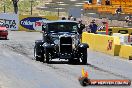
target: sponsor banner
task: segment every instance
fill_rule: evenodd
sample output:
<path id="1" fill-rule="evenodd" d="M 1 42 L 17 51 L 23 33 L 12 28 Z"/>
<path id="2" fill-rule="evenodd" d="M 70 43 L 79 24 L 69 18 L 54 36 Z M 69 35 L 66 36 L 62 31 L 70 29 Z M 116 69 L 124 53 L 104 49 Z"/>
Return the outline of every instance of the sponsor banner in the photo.
<path id="1" fill-rule="evenodd" d="M 111 27 L 109 30 L 110 34 L 117 33 L 126 34 L 130 34 L 131 36 L 132 32 L 132 28 L 127 28 L 115 27 Z"/>
<path id="2" fill-rule="evenodd" d="M 37 31 L 41 31 L 42 29 L 42 24 L 47 20 L 56 20 L 59 18 L 55 16 L 30 16 L 24 15 L 20 15 L 19 18 L 19 22 L 20 20 L 19 25 L 19 30 L 31 31 L 31 30 L 35 31 L 33 30 Z"/>
<path id="3" fill-rule="evenodd" d="M 19 18 L 17 14 L 1 13 L 0 16 L 0 23 L 5 26 L 7 26 L 5 27 L 9 30 L 18 30 L 19 20 Z"/>

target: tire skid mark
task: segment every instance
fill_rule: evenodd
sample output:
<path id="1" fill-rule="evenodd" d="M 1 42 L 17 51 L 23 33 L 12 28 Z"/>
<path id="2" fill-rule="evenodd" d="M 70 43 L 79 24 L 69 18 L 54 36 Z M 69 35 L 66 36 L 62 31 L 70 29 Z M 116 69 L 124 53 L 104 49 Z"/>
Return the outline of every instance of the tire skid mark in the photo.
<path id="1" fill-rule="evenodd" d="M 116 73 L 116 74 L 110 71 L 106 70 L 103 69 L 94 65 L 90 64 L 86 65 L 93 68 L 96 70 L 108 73 L 118 77 L 120 77 L 124 79 L 129 79 L 129 77 L 126 77 L 122 75 Z M 130 79 L 131 80 L 132 82 L 132 79 Z"/>

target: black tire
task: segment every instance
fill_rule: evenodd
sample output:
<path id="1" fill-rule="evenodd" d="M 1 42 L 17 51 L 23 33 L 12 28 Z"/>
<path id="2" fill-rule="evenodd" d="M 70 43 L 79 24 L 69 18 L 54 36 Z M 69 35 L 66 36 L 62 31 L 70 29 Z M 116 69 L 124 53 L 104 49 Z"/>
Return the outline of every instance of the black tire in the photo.
<path id="1" fill-rule="evenodd" d="M 36 47 L 34 47 L 34 57 L 36 61 L 40 61 L 40 58 L 38 57 Z"/>
<path id="2" fill-rule="evenodd" d="M 46 64 L 47 63 L 49 63 L 49 58 L 50 60 L 49 55 L 49 54 L 48 50 L 46 50 L 45 55 Z"/>
<path id="3" fill-rule="evenodd" d="M 74 62 L 72 58 L 68 60 L 69 65 L 70 64 L 74 64 L 72 63 Z"/>
<path id="4" fill-rule="evenodd" d="M 44 61 L 44 57 L 43 53 L 38 53 L 37 50 L 36 45 L 34 48 L 34 57 L 36 61 L 40 61 L 40 62 Z"/>
<path id="5" fill-rule="evenodd" d="M 5 36 L 5 40 L 8 40 L 7 36 L 6 38 Z"/>
<path id="6" fill-rule="evenodd" d="M 41 56 L 40 61 L 40 62 L 44 62 L 45 61 L 43 52 L 40 56 Z"/>
<path id="7" fill-rule="evenodd" d="M 83 51 L 83 56 L 81 57 L 82 61 L 82 64 L 86 65 L 87 63 L 87 49 L 86 49 L 84 50 Z"/>

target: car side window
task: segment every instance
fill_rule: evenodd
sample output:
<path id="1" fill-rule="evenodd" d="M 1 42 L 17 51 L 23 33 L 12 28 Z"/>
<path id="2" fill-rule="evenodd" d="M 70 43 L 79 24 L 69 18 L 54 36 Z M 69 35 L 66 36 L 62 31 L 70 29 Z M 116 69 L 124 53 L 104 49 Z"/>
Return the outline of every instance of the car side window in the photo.
<path id="1" fill-rule="evenodd" d="M 77 25 L 73 26 L 73 31 L 76 31 L 77 30 L 77 26 L 75 26 Z"/>

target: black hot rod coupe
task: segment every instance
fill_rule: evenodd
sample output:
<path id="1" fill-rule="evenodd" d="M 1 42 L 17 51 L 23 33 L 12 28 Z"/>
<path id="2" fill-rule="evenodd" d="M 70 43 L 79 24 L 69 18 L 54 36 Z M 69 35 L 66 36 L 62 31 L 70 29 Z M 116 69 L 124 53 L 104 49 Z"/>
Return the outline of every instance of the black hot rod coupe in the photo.
<path id="1" fill-rule="evenodd" d="M 42 26 L 43 35 L 43 39 L 41 40 L 36 40 L 35 43 L 34 52 L 34 56 L 37 61 L 42 61 L 48 63 L 50 62 L 50 60 L 58 58 L 60 59 L 64 59 L 68 60 L 68 62 L 72 64 L 75 61 L 80 61 L 84 64 L 88 63 L 87 62 L 87 48 L 89 47 L 88 44 L 82 43 L 80 41 L 78 31 L 78 23 L 74 21 L 64 20 L 59 20 L 57 21 L 46 21 Z"/>

